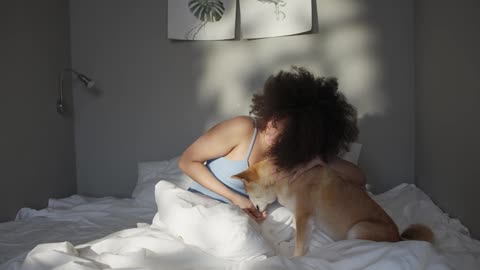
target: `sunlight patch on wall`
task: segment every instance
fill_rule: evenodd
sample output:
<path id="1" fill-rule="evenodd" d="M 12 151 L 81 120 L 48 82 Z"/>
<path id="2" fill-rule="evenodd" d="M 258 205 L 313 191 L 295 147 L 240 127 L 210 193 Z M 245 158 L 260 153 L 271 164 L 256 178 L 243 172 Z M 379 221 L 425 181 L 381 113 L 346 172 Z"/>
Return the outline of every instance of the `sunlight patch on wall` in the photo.
<path id="1" fill-rule="evenodd" d="M 385 99 L 383 92 L 380 88 L 382 77 L 381 68 L 381 64 L 376 53 L 377 49 L 376 47 L 377 41 L 371 27 L 357 22 L 353 22 L 326 29 L 324 34 L 325 38 L 325 47 L 323 52 L 330 65 L 330 68 L 339 79 L 341 90 L 345 92 L 350 101 L 357 107 L 359 118 L 365 115 L 382 114 L 385 110 Z"/>
<path id="2" fill-rule="evenodd" d="M 385 99 L 380 88 L 382 78 L 381 63 L 377 54 L 375 29 L 363 18 L 364 10 L 358 1 L 348 0 L 319 0 L 317 5 L 319 26 L 319 33 L 247 41 L 243 40 L 238 41 L 210 42 L 203 44 L 204 56 L 204 65 L 203 74 L 200 78 L 197 100 L 204 106 L 212 109 L 212 113 L 205 126 L 206 129 L 221 120 L 237 115 L 248 115 L 252 94 L 261 90 L 264 82 L 271 74 L 294 65 L 305 67 L 318 76 L 338 76 L 341 90 L 356 107 L 360 118 L 366 115 L 381 114 L 385 111 Z"/>
<path id="3" fill-rule="evenodd" d="M 317 13 L 318 19 L 321 25 L 322 26 L 337 25 L 342 24 L 353 19 L 362 17 L 365 12 L 366 6 L 361 3 L 363 1 L 355 0 L 316 0 L 317 6 Z"/>
<path id="4" fill-rule="evenodd" d="M 253 94 L 261 90 L 265 81 L 271 74 L 283 69 L 288 69 L 293 65 L 304 66 L 316 74 L 326 73 L 317 59 L 311 57 L 307 52 L 313 52 L 315 43 L 310 41 L 311 37 L 306 36 L 286 37 L 251 41 L 219 42 L 209 43 L 205 48 L 205 69 L 199 83 L 198 99 L 202 105 L 207 107 L 214 106 L 215 110 L 208 121 L 206 128 L 219 121 L 237 115 L 247 115 L 250 109 L 250 102 Z"/>

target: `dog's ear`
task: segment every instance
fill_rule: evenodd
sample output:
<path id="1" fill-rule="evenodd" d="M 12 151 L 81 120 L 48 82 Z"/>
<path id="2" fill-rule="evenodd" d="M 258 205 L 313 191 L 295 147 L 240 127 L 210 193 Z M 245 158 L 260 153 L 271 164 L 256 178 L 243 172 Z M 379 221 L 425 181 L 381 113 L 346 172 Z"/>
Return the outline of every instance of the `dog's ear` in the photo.
<path id="1" fill-rule="evenodd" d="M 247 182 L 249 181 L 248 176 L 248 171 L 244 171 L 235 175 L 231 176 L 232 178 L 241 180 Z"/>
<path id="2" fill-rule="evenodd" d="M 232 176 L 232 178 L 238 179 L 248 183 L 249 182 L 253 181 L 256 179 L 257 175 L 256 171 L 249 169 L 246 170 L 238 174 Z"/>

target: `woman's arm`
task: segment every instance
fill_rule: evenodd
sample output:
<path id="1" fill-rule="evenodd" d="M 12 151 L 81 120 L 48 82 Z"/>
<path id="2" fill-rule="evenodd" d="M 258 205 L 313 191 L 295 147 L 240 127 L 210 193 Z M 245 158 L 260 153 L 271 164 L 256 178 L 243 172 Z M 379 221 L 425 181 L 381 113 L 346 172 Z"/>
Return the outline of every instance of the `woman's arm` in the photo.
<path id="1" fill-rule="evenodd" d="M 237 205 L 257 220 L 263 216 L 248 199 L 232 191 L 219 181 L 208 169 L 204 164 L 204 162 L 211 159 L 225 156 L 241 143 L 246 138 L 250 138 L 254 128 L 251 119 L 244 117 L 237 117 L 218 124 L 201 136 L 191 145 L 184 151 L 179 160 L 178 164 L 181 170 L 204 187 L 230 200 L 233 204 Z"/>
<path id="2" fill-rule="evenodd" d="M 364 174 L 360 168 L 354 164 L 348 161 L 338 158 L 334 159 L 328 163 L 328 166 L 339 174 L 342 178 L 355 184 L 361 187 L 362 188 L 364 188 L 366 183 L 366 179 Z"/>

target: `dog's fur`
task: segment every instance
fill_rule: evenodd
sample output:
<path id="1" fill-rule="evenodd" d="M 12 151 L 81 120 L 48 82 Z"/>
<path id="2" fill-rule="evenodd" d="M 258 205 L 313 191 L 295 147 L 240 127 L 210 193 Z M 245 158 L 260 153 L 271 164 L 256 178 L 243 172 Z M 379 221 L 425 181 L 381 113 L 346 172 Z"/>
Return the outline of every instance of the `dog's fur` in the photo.
<path id="1" fill-rule="evenodd" d="M 294 256 L 300 256 L 304 254 L 304 248 L 308 232 L 308 220 L 314 217 L 317 225 L 335 241 L 347 239 L 361 239 L 377 241 L 396 242 L 403 239 L 414 240 L 433 241 L 433 232 L 427 227 L 420 224 L 411 225 L 400 237 L 397 226 L 384 210 L 370 197 L 364 189 L 342 178 L 327 166 L 316 166 L 305 171 L 292 182 L 287 179 L 276 180 L 274 166 L 268 159 L 250 166 L 247 170 L 232 177 L 242 180 L 251 200 L 260 211 L 264 211 L 268 205 L 277 199 L 280 204 L 288 208 L 295 214 L 296 222 L 296 235 Z"/>

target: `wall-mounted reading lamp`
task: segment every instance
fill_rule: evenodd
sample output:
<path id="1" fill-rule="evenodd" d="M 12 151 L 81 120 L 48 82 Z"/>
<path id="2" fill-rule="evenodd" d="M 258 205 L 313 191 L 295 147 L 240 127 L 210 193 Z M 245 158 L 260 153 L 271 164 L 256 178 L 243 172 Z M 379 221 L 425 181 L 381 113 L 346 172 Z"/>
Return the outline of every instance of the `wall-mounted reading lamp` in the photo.
<path id="1" fill-rule="evenodd" d="M 62 70 L 59 75 L 59 84 L 58 89 L 57 102 L 56 106 L 58 114 L 64 114 L 66 111 L 64 104 L 63 90 L 63 86 L 64 76 L 66 72 L 70 72 L 75 75 L 75 77 L 83 83 L 85 87 L 90 89 L 94 86 L 95 82 L 91 79 L 85 75 L 74 70 L 70 68 L 65 68 L 67 69 Z"/>

